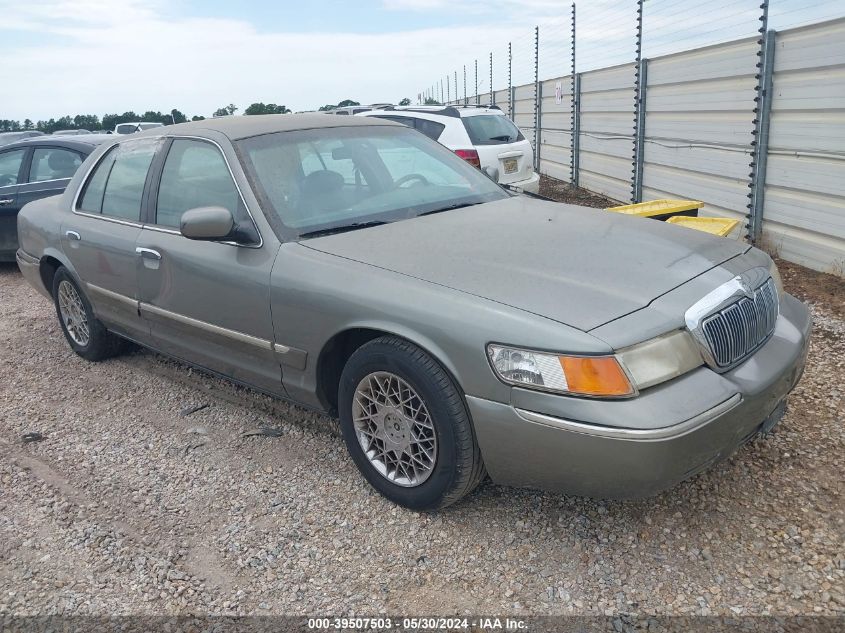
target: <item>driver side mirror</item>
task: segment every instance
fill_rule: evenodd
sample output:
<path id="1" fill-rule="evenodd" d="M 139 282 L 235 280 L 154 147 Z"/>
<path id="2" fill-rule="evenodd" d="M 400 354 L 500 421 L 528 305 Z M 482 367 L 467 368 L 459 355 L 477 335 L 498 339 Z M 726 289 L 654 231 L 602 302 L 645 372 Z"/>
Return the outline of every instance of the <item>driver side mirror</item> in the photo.
<path id="1" fill-rule="evenodd" d="M 493 167 L 486 166 L 482 168 L 482 172 L 490 179 L 495 183 L 498 184 L 499 180 L 499 172 L 497 168 Z"/>
<path id="2" fill-rule="evenodd" d="M 180 232 L 185 238 L 196 240 L 222 240 L 228 238 L 232 232 L 234 225 L 234 218 L 228 209 L 218 206 L 208 206 L 191 209 L 182 214 L 180 224 Z"/>

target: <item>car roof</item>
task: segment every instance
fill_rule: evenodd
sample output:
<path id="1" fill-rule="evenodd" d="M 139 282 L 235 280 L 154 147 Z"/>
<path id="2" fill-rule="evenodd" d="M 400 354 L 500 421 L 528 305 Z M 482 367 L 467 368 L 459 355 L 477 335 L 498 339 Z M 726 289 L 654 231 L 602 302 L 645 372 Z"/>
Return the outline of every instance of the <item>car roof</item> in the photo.
<path id="1" fill-rule="evenodd" d="M 201 134 L 207 131 L 215 131 L 223 134 L 232 140 L 237 140 L 270 133 L 322 128 L 382 125 L 402 125 L 397 123 L 383 120 L 376 120 L 352 117 L 339 117 L 327 116 L 322 113 L 305 113 L 301 114 L 232 115 L 166 126 L 163 131 L 167 134 Z M 132 134 L 132 138 L 147 136 L 159 136 L 163 133 L 162 128 L 155 128 Z"/>
<path id="2" fill-rule="evenodd" d="M 3 151 L 12 148 L 23 148 L 35 145 L 46 145 L 62 147 L 90 152 L 93 148 L 103 143 L 114 139 L 115 135 L 101 134 L 89 134 L 85 135 L 72 135 L 68 136 L 54 135 L 48 135 L 31 137 L 1 146 Z"/>
<path id="3" fill-rule="evenodd" d="M 397 106 L 393 106 L 381 109 L 371 112 L 360 113 L 356 116 L 376 116 L 376 112 L 379 114 L 386 115 L 392 113 L 398 115 L 404 114 L 411 117 L 415 114 L 435 115 L 456 118 L 486 114 L 499 115 L 505 114 L 498 105 L 467 104 L 469 105 L 439 105 Z"/>

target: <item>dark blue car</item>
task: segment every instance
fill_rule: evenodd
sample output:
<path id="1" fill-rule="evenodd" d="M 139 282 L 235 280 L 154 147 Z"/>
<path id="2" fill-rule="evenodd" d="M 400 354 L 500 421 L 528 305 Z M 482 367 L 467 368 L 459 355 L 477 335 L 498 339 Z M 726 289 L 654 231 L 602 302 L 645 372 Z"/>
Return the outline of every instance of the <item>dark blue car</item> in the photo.
<path id="1" fill-rule="evenodd" d="M 38 136 L 19 141 L 0 147 L 0 262 L 15 260 L 15 253 L 18 247 L 17 232 L 17 214 L 24 205 L 34 200 L 62 193 L 82 162 L 99 144 L 112 138 L 108 135 L 90 134 L 70 137 L 48 136 Z"/>

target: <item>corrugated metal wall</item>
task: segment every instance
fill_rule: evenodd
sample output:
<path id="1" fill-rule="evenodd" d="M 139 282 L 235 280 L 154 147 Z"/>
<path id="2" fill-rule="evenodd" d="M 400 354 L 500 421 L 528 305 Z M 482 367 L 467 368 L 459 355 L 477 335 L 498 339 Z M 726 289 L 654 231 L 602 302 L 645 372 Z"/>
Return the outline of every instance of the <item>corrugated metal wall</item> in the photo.
<path id="1" fill-rule="evenodd" d="M 648 60 L 647 76 L 643 185 L 642 200 L 665 198 L 690 198 L 705 201 L 703 214 L 740 219 L 747 213 L 753 120 L 758 43 L 756 39 L 747 39 Z"/>
<path id="2" fill-rule="evenodd" d="M 635 66 L 628 64 L 581 74 L 581 97 L 579 179 L 580 186 L 618 200 L 628 200 L 631 193 L 632 156 L 633 152 L 634 88 Z"/>
<path id="3" fill-rule="evenodd" d="M 774 84 L 763 219 L 763 235 L 767 245 L 789 261 L 845 276 L 845 19 L 781 32 L 776 37 L 774 63 Z"/>

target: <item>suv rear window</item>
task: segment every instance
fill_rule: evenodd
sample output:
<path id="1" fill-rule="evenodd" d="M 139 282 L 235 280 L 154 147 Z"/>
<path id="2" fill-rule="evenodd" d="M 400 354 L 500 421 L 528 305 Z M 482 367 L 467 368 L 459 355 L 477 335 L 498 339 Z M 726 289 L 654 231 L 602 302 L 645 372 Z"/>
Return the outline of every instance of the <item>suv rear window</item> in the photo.
<path id="1" fill-rule="evenodd" d="M 509 143 L 524 140 L 523 135 L 508 117 L 501 115 L 475 115 L 461 118 L 471 141 L 474 145 L 489 145 Z"/>

